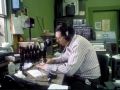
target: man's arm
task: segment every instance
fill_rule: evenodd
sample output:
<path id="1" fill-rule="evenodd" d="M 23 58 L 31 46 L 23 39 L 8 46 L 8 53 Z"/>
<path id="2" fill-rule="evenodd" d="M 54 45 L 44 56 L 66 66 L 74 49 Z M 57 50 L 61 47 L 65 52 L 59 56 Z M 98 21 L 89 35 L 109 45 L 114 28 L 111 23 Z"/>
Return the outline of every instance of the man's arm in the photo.
<path id="1" fill-rule="evenodd" d="M 67 52 L 63 53 L 60 53 L 62 54 L 58 57 L 50 58 L 48 58 L 46 63 L 49 64 L 57 64 L 67 62 L 68 58 Z"/>
<path id="2" fill-rule="evenodd" d="M 87 48 L 83 46 L 85 45 L 83 44 L 78 43 L 74 45 L 73 46 L 66 50 L 67 52 L 68 50 L 69 54 L 67 57 L 68 57 L 68 62 L 59 64 L 47 64 L 45 68 L 42 69 L 45 69 L 47 71 L 52 71 L 50 70 L 55 71 L 66 74 L 70 76 L 74 74 L 79 68 L 83 62 L 86 54 L 87 52 Z"/>

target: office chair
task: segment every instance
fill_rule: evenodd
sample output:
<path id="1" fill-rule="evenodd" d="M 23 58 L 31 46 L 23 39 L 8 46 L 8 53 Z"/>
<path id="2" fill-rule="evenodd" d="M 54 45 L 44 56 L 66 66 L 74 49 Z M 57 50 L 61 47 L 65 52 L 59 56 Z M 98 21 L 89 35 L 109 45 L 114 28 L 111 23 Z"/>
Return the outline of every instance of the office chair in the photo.
<path id="1" fill-rule="evenodd" d="M 18 84 L 15 80 L 11 75 L 5 75 L 3 79 L 3 82 L 2 89 L 8 90 L 7 89 L 13 90 L 17 90 L 19 87 L 19 89 L 23 89 L 24 86 L 22 84 Z"/>
<path id="2" fill-rule="evenodd" d="M 105 81 L 106 83 L 109 79 L 109 73 L 108 60 L 109 60 L 107 56 L 103 54 L 97 54 L 98 59 L 100 67 L 101 74 L 100 81 L 100 85 L 103 85 L 101 86 L 105 87 Z"/>
<path id="3" fill-rule="evenodd" d="M 10 89 L 11 90 L 47 90 L 48 86 L 43 85 L 39 85 L 36 83 L 32 83 L 34 82 L 24 80 L 21 78 L 19 78 L 13 75 L 5 75 L 4 78 L 4 83 L 2 89 L 6 90 Z"/>
<path id="4" fill-rule="evenodd" d="M 109 57 L 103 54 L 97 54 L 99 63 L 100 65 L 101 74 L 100 81 L 100 85 L 104 86 L 102 87 L 108 90 L 120 90 L 117 88 L 120 88 L 120 85 L 119 87 L 120 83 L 119 85 L 114 82 L 116 81 L 113 80 L 115 77 L 117 73 L 114 72 L 117 70 L 113 70 L 116 68 L 115 67 L 113 64 L 111 68 L 112 70 L 112 76 L 110 79 L 110 73 L 111 75 L 110 70 L 109 66 L 108 68 L 110 62 L 112 61 L 112 65 L 114 61 L 113 58 L 109 58 Z"/>

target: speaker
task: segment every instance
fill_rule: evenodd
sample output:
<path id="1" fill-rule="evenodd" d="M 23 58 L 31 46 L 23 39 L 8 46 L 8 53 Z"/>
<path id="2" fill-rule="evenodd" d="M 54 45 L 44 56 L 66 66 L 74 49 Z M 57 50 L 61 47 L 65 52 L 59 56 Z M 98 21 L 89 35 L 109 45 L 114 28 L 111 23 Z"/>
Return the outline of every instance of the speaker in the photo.
<path id="1" fill-rule="evenodd" d="M 25 26 L 24 24 L 25 28 L 33 28 L 35 23 L 34 18 L 30 18 L 32 17 L 28 18 L 25 22 Z"/>
<path id="2" fill-rule="evenodd" d="M 54 7 L 55 5 L 54 9 L 55 13 L 55 18 L 58 18 L 63 16 L 63 0 L 55 0 Z"/>
<path id="3" fill-rule="evenodd" d="M 66 16 L 74 16 L 75 14 L 75 6 L 72 2 L 72 4 L 68 4 L 66 7 Z"/>
<path id="4" fill-rule="evenodd" d="M 30 27 L 33 28 L 35 23 L 34 19 L 30 17 L 29 19 L 30 21 Z"/>

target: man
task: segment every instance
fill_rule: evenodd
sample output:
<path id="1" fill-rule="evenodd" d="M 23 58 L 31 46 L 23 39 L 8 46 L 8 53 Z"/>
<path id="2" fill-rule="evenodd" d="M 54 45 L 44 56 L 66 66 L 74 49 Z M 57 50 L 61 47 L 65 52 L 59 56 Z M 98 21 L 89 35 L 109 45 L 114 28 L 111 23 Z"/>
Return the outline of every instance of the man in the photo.
<path id="1" fill-rule="evenodd" d="M 52 71 L 53 71 L 65 74 L 68 77 L 65 79 L 72 90 L 84 90 L 89 89 L 93 90 L 93 88 L 95 88 L 98 82 L 98 78 L 99 78 L 101 74 L 100 73 L 100 69 L 96 53 L 91 44 L 88 40 L 83 37 L 79 35 L 75 35 L 74 32 L 73 28 L 72 28 L 68 26 L 64 23 L 62 23 L 57 26 L 55 35 L 56 39 L 57 42 L 65 48 L 63 53 L 59 57 L 50 59 L 48 59 L 47 63 L 43 65 L 37 65 L 37 67 L 45 70 L 49 72 Z"/>

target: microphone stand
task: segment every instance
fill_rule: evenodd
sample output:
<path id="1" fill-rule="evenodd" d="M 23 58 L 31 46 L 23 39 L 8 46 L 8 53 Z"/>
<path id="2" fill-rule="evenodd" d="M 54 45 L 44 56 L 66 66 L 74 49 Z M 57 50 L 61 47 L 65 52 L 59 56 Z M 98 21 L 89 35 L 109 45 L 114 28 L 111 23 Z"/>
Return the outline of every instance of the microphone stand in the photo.
<path id="1" fill-rule="evenodd" d="M 29 27 L 29 41 L 31 41 L 31 27 Z"/>

